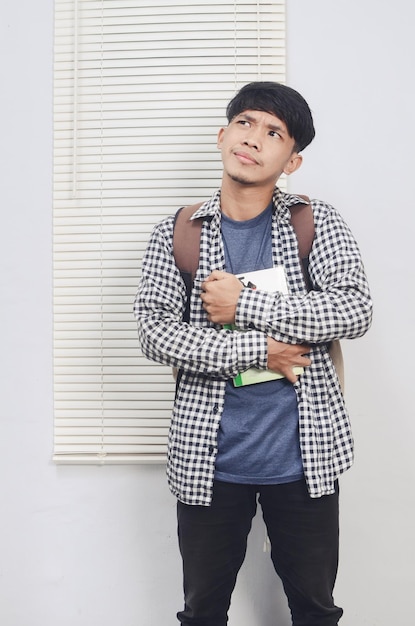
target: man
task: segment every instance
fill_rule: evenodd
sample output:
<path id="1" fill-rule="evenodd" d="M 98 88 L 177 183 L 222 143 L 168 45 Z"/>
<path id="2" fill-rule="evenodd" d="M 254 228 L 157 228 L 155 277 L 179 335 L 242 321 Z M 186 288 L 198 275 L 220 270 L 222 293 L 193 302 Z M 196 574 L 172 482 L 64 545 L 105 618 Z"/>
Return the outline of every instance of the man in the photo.
<path id="1" fill-rule="evenodd" d="M 142 264 L 142 278 L 134 305 L 142 349 L 147 358 L 179 368 L 182 373 L 176 396 L 170 428 L 167 471 L 170 488 L 178 500 L 178 537 L 183 562 L 185 606 L 177 616 L 182 625 L 225 626 L 235 580 L 244 559 L 247 539 L 259 499 L 270 541 L 272 562 L 284 585 L 294 626 L 335 626 L 343 613 L 332 600 L 338 562 L 338 477 L 352 464 L 353 442 L 339 382 L 327 348 L 333 339 L 361 337 L 371 325 L 372 303 L 357 244 L 343 220 L 334 208 L 320 201 L 312 200 L 316 234 L 309 258 L 309 274 L 314 288 L 307 290 L 298 253 L 297 240 L 290 222 L 289 207 L 301 201 L 299 197 L 281 192 L 275 185 L 282 173 L 290 175 L 302 165 L 302 151 L 314 138 L 313 120 L 307 103 L 297 91 L 274 82 L 253 82 L 242 88 L 227 106 L 228 127 L 219 129 L 218 143 L 223 163 L 222 187 L 194 213 L 205 218 L 201 234 L 200 261 L 191 296 L 190 323 L 182 322 L 186 291 L 172 254 L 173 217 L 166 218 L 154 229 Z M 273 267 L 284 267 L 288 292 L 246 288 L 237 275 Z M 284 378 L 236 388 L 232 378 L 251 367 L 279 372 Z M 300 366 L 305 371 L 298 377 L 292 368 Z"/>

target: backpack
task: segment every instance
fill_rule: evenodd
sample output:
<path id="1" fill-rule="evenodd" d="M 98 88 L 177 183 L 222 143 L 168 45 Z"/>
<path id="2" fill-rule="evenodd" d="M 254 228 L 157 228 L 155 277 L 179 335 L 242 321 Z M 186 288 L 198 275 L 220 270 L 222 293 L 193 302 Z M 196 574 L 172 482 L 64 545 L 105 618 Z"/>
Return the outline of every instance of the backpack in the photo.
<path id="1" fill-rule="evenodd" d="M 177 212 L 174 219 L 173 242 L 173 254 L 176 265 L 179 269 L 186 288 L 186 300 L 183 320 L 188 322 L 190 318 L 190 296 L 194 279 L 199 263 L 201 230 L 204 218 L 190 219 L 193 214 L 202 206 L 203 202 L 197 204 L 180 208 Z M 307 196 L 300 195 L 304 202 L 290 206 L 291 224 L 297 237 L 300 260 L 307 288 L 311 291 L 312 285 L 308 270 L 310 252 L 315 235 L 314 218 L 310 200 Z M 329 345 L 329 352 L 337 373 L 342 391 L 344 392 L 344 366 L 340 340 L 332 340 Z"/>

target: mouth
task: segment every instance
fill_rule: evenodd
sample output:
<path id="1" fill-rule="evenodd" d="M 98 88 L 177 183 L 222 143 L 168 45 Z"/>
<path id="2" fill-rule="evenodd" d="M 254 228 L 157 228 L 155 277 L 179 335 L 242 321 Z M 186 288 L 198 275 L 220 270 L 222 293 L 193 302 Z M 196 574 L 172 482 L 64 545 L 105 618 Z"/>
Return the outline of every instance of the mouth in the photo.
<path id="1" fill-rule="evenodd" d="M 257 165 L 259 164 L 257 160 L 247 152 L 237 150 L 233 152 L 234 155 L 241 163 L 251 165 Z"/>

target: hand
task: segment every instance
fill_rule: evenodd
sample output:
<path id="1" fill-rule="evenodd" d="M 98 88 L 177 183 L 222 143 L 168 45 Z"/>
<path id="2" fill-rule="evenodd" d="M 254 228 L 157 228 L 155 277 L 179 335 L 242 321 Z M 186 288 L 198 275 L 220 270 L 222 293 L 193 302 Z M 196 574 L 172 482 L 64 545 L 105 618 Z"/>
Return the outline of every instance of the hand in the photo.
<path id="1" fill-rule="evenodd" d="M 235 275 L 217 270 L 214 270 L 210 276 L 203 282 L 201 298 L 203 303 L 203 307 L 207 314 L 209 321 L 219 324 L 231 324 L 235 322 L 236 308 L 240 293 L 243 288 L 243 284 Z"/>
<path id="2" fill-rule="evenodd" d="M 294 383 L 298 380 L 298 376 L 293 372 L 293 367 L 297 366 L 306 367 L 311 364 L 311 360 L 304 355 L 309 354 L 310 348 L 305 344 L 288 344 L 280 342 L 269 337 L 267 338 L 268 348 L 268 362 L 266 367 L 285 376 L 290 382 Z"/>

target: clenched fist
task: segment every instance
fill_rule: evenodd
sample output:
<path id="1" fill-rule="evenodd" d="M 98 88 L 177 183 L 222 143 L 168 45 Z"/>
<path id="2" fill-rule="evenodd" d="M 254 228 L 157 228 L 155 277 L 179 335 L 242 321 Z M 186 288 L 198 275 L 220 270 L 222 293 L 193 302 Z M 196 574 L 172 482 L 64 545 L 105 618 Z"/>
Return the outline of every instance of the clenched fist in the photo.
<path id="1" fill-rule="evenodd" d="M 235 275 L 217 270 L 214 270 L 208 278 L 202 284 L 202 291 L 201 298 L 203 303 L 203 307 L 207 314 L 209 321 L 222 325 L 227 324 L 231 324 L 235 322 L 236 308 L 240 293 L 243 288 L 243 284 Z"/>

